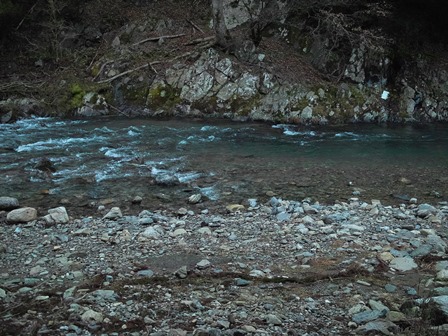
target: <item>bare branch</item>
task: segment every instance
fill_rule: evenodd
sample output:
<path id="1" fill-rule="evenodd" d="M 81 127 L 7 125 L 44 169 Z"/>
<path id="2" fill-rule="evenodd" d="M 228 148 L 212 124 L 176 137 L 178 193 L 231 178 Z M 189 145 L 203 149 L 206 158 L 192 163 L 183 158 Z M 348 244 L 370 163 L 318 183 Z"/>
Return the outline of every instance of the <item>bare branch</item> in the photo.
<path id="1" fill-rule="evenodd" d="M 138 42 L 134 43 L 133 46 L 139 45 L 140 44 L 151 41 L 158 41 L 162 39 L 170 39 L 177 38 L 187 35 L 185 34 L 177 34 L 175 35 L 168 35 L 156 37 L 153 37 L 147 38 Z"/>

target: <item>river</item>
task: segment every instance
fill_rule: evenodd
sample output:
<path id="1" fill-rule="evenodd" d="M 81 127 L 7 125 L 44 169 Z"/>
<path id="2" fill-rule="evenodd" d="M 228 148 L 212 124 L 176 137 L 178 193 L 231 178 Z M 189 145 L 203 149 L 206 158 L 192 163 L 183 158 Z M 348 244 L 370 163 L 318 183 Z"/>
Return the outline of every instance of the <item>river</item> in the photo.
<path id="1" fill-rule="evenodd" d="M 325 203 L 357 197 L 363 200 L 379 199 L 385 204 L 397 204 L 415 197 L 420 201 L 435 203 L 448 200 L 448 130 L 446 126 L 395 127 L 364 125 L 355 125 L 340 127 L 306 127 L 204 120 L 200 121 L 108 118 L 89 120 L 64 120 L 48 118 L 36 118 L 0 125 L 0 195 L 16 197 L 22 204 L 40 207 L 45 209 L 62 204 L 77 211 L 94 211 L 99 204 L 119 205 L 131 212 L 146 209 L 190 207 L 186 201 L 191 194 L 203 194 L 203 203 L 194 207 L 203 208 L 223 207 L 227 203 L 247 203 L 248 198 L 264 202 L 274 195 L 278 198 L 300 200 L 306 198 Z M 45 172 L 35 168 L 42 158 L 49 158 L 55 172 Z M 140 195 L 144 201 L 139 205 L 132 205 L 131 200 Z"/>

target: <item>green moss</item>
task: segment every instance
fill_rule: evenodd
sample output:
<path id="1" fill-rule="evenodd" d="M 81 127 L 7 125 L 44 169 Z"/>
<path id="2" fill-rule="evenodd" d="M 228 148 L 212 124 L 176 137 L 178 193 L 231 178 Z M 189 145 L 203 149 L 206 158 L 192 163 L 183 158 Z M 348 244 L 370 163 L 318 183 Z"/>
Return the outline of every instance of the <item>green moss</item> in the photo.
<path id="1" fill-rule="evenodd" d="M 169 85 L 160 84 L 149 89 L 147 96 L 146 103 L 149 106 L 155 109 L 173 109 L 176 105 L 181 103 L 180 93 L 180 89 L 175 88 Z"/>
<path id="2" fill-rule="evenodd" d="M 86 92 L 81 86 L 79 83 L 76 83 L 71 85 L 70 90 L 70 96 L 69 105 L 70 109 L 80 108 L 83 104 L 83 98 L 86 93 Z"/>
<path id="3" fill-rule="evenodd" d="M 148 93 L 148 89 L 147 86 L 142 83 L 141 85 L 127 85 L 122 87 L 122 91 L 123 97 L 126 102 L 131 104 L 134 105 L 145 105 Z"/>
<path id="4" fill-rule="evenodd" d="M 258 93 L 248 99 L 245 99 L 240 97 L 234 96 L 230 103 L 230 105 L 232 112 L 240 116 L 246 117 L 250 115 L 253 110 L 260 106 L 260 103 L 261 95 Z"/>

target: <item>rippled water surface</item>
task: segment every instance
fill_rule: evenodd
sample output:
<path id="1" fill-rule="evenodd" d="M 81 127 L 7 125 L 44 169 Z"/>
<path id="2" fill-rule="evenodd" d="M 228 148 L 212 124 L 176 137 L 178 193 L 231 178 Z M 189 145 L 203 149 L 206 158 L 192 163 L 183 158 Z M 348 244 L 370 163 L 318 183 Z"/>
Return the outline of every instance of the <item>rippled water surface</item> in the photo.
<path id="1" fill-rule="evenodd" d="M 410 197 L 432 202 L 445 201 L 448 193 L 448 129 L 442 126 L 389 128 L 376 126 L 364 126 L 337 128 L 306 128 L 287 125 L 244 124 L 227 122 L 161 121 L 141 119 L 60 120 L 45 118 L 37 118 L 0 126 L 0 194 L 19 198 L 23 204 L 48 207 L 58 204 L 61 200 L 69 206 L 90 206 L 111 202 L 127 204 L 137 195 L 143 197 L 142 207 L 181 206 L 191 194 L 201 193 L 204 197 L 203 207 L 219 206 L 224 203 L 243 203 L 252 197 L 264 202 L 272 193 L 282 198 L 301 199 L 308 197 L 323 202 L 331 202 L 356 196 L 366 200 L 376 198 L 388 203 L 402 202 Z M 36 169 L 36 164 L 43 158 L 49 158 L 56 171 L 52 173 Z"/>

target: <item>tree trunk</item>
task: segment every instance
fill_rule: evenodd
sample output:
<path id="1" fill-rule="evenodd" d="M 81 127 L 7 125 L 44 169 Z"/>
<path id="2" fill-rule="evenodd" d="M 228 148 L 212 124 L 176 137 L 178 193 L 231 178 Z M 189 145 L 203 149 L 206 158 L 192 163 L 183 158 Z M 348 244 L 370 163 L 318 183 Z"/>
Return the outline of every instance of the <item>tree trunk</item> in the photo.
<path id="1" fill-rule="evenodd" d="M 216 44 L 226 49 L 228 49 L 232 44 L 232 38 L 227 28 L 225 21 L 223 6 L 223 0 L 212 0 L 212 10 L 213 14 L 214 28 L 216 40 Z"/>

